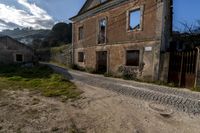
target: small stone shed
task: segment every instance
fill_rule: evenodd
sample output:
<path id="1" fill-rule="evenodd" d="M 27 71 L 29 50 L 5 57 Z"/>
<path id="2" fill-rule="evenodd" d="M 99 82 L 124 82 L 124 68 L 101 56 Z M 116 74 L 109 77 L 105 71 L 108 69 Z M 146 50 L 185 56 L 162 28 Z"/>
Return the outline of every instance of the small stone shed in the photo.
<path id="1" fill-rule="evenodd" d="M 0 38 L 0 65 L 5 64 L 6 64 L 23 63 L 32 62 L 34 58 L 34 51 L 29 47 L 8 36 L 3 36 L 1 37 Z"/>

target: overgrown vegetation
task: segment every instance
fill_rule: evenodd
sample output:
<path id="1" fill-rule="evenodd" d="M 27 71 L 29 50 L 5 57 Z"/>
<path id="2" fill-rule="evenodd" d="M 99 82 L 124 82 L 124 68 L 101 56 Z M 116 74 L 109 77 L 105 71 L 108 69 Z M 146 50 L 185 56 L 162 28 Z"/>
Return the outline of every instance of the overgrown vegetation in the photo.
<path id="1" fill-rule="evenodd" d="M 77 70 L 80 71 L 86 71 L 86 69 L 82 67 L 75 64 L 74 63 L 71 67 L 71 69 Z"/>
<path id="2" fill-rule="evenodd" d="M 200 92 L 200 87 L 195 87 L 191 89 L 193 90 L 192 91 Z"/>
<path id="3" fill-rule="evenodd" d="M 144 82 L 152 84 L 165 86 L 172 87 L 179 87 L 173 83 L 170 83 L 162 81 L 156 80 L 158 81 L 144 81 L 136 80 L 139 82 Z"/>
<path id="4" fill-rule="evenodd" d="M 64 66 L 69 67 L 71 67 L 72 63 L 72 45 L 70 44 L 66 44 L 68 45 L 64 45 L 57 47 L 48 48 L 40 49 L 36 50 L 36 54 L 39 58 L 40 61 L 51 62 Z"/>
<path id="5" fill-rule="evenodd" d="M 4 89 L 11 90 L 20 90 L 27 89 L 33 91 L 37 91 L 41 92 L 42 95 L 49 97 L 63 97 L 61 98 L 66 99 L 77 98 L 81 93 L 81 91 L 76 89 L 76 86 L 61 75 L 60 74 L 56 74 L 50 67 L 42 65 L 43 66 L 29 67 L 23 67 L 19 65 L 13 65 L 11 66 L 0 66 L 0 90 Z"/>
<path id="6" fill-rule="evenodd" d="M 143 80 L 139 79 L 136 77 L 136 73 L 132 73 L 132 70 L 131 73 L 129 69 L 129 71 L 125 70 L 127 71 L 122 70 L 118 70 L 121 71 L 121 74 L 117 75 L 113 73 L 107 72 L 102 75 L 105 77 L 120 78 L 121 78 L 125 80 L 131 80 L 139 82 L 152 84 L 165 86 L 172 87 L 179 87 L 176 84 L 172 83 L 170 83 L 162 81 L 156 80 L 158 81 L 147 80 Z M 99 73 L 93 68 L 84 68 L 80 66 L 76 65 L 72 65 L 71 69 L 72 69 L 80 71 L 87 72 L 93 74 L 101 74 L 103 73 Z M 62 65 L 58 65 L 61 66 L 62 68 Z"/>
<path id="7" fill-rule="evenodd" d="M 105 74 L 104 72 L 104 77 L 114 77 L 116 76 L 111 73 L 106 72 Z"/>

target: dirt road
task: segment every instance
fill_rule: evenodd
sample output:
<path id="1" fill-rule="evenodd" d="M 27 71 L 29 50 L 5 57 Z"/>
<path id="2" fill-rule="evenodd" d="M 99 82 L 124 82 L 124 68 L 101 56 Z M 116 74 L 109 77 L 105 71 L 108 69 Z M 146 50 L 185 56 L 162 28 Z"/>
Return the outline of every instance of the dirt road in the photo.
<path id="1" fill-rule="evenodd" d="M 200 127 L 199 125 L 200 121 L 199 115 L 188 114 L 178 110 L 172 106 L 163 106 L 162 104 L 158 104 L 152 101 L 144 100 L 125 95 L 99 87 L 95 87 L 95 85 L 89 85 L 74 79 L 76 77 L 72 77 L 78 88 L 84 91 L 80 99 L 63 102 L 59 99 L 53 98 L 48 98 L 41 96 L 38 92 L 20 91 L 0 91 L 0 133 L 11 133 L 15 132 L 24 133 L 35 133 L 39 132 L 46 133 L 56 132 L 61 133 L 133 133 L 199 133 Z M 198 99 L 198 94 L 192 94 L 190 95 L 196 95 Z"/>
<path id="2" fill-rule="evenodd" d="M 76 82 L 77 86 L 85 92 L 79 100 L 74 101 L 62 102 L 58 99 L 42 97 L 39 93 L 24 91 L 3 91 L 0 95 L 0 132 L 6 132 L 10 133 L 15 132 L 29 133 L 42 132 L 46 133 L 55 132 L 62 133 L 66 132 L 73 133 L 134 133 L 167 133 L 171 132 L 176 133 L 199 133 L 200 126 L 199 128 L 200 119 L 199 117 L 179 112 L 168 107 L 164 107 L 165 111 L 169 113 L 169 116 L 161 115 L 162 110 L 155 110 L 151 107 L 157 107 L 153 104 L 111 92 L 100 88 L 89 86 L 80 82 Z M 157 105 L 161 108 L 163 106 Z"/>

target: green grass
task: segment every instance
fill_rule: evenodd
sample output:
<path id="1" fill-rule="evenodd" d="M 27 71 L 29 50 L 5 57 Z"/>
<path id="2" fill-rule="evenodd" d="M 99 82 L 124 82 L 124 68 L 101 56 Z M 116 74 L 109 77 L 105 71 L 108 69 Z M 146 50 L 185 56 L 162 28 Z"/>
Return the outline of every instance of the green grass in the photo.
<path id="1" fill-rule="evenodd" d="M 200 87 L 196 87 L 192 88 L 192 91 L 199 92 L 200 92 Z"/>
<path id="2" fill-rule="evenodd" d="M 65 99 L 77 98 L 81 93 L 81 91 L 77 89 L 75 85 L 73 83 L 66 79 L 61 75 L 54 72 L 50 67 L 46 66 L 37 66 L 32 68 L 22 67 L 18 65 L 13 65 L 11 66 L 0 66 L 0 90 L 4 89 L 11 90 L 22 90 L 27 89 L 33 91 L 37 91 L 41 92 L 42 95 L 49 97 L 61 97 Z"/>

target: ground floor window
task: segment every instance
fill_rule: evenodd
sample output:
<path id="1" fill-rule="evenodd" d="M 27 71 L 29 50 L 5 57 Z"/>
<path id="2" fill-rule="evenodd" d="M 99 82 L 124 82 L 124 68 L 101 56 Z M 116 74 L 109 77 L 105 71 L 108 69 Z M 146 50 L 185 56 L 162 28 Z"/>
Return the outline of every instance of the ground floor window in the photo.
<path id="1" fill-rule="evenodd" d="M 126 53 L 126 65 L 129 66 L 139 66 L 139 57 L 140 51 L 138 50 L 127 50 Z"/>
<path id="2" fill-rule="evenodd" d="M 78 52 L 78 62 L 84 62 L 84 52 Z"/>
<path id="3" fill-rule="evenodd" d="M 16 62 L 23 62 L 23 55 L 21 54 L 16 54 Z"/>

